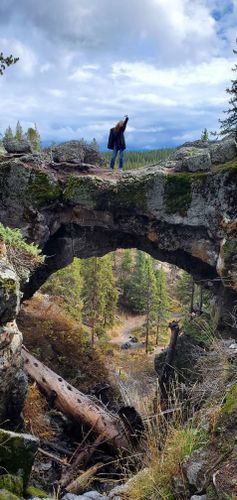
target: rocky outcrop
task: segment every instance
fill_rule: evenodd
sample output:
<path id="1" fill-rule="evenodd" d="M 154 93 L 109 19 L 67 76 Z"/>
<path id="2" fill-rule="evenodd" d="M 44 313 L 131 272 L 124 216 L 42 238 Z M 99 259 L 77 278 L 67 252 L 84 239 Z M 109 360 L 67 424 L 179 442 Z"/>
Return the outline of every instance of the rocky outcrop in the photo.
<path id="1" fill-rule="evenodd" d="M 19 140 L 13 138 L 9 138 L 4 140 L 4 146 L 6 150 L 8 153 L 17 154 L 23 154 L 32 153 L 33 151 L 32 147 L 29 141 L 25 139 Z"/>
<path id="2" fill-rule="evenodd" d="M 224 164 L 224 163 L 234 159 L 237 155 L 237 151 L 235 139 L 232 135 L 221 141 L 203 141 L 201 140 L 193 142 L 189 142 L 178 148 L 174 153 L 170 155 L 169 159 L 164 163 L 173 169 L 178 172 L 185 171 L 193 172 L 210 171 L 212 165 Z"/>
<path id="3" fill-rule="evenodd" d="M 217 304 L 218 313 L 216 317 L 219 322 L 230 321 L 230 314 L 236 299 L 237 281 L 235 267 L 237 248 L 236 230 L 237 226 L 236 211 L 237 158 L 216 166 L 212 165 L 210 171 L 190 172 L 176 172 L 161 165 L 120 173 L 112 172 L 95 166 L 88 169 L 88 174 L 82 173 L 78 167 L 72 163 L 70 168 L 58 168 L 56 163 L 32 157 L 31 162 L 28 155 L 27 163 L 21 159 L 1 156 L 0 165 L 0 187 L 1 191 L 0 212 L 0 219 L 4 225 L 19 227 L 28 239 L 39 244 L 47 257 L 45 263 L 33 275 L 25 290 L 25 296 L 30 296 L 47 278 L 54 271 L 70 263 L 74 256 L 85 257 L 104 254 L 117 248 L 136 247 L 149 253 L 155 258 L 175 265 L 186 270 L 211 289 L 218 299 Z M 212 148 L 218 149 L 221 158 L 225 159 L 230 147 L 229 140 L 213 143 Z M 200 151 L 199 145 L 195 150 Z"/>
<path id="4" fill-rule="evenodd" d="M 57 163 L 70 163 L 75 164 L 79 166 L 82 164 L 96 165 L 100 167 L 105 167 L 107 163 L 104 157 L 93 146 L 89 145 L 83 141 L 72 140 L 61 144 L 52 148 L 52 153 L 53 161 Z"/>

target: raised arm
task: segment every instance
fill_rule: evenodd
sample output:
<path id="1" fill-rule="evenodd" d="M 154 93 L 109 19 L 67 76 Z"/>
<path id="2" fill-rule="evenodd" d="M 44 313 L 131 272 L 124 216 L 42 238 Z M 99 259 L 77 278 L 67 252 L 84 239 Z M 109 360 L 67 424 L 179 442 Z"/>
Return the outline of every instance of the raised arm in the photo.
<path id="1" fill-rule="evenodd" d="M 125 131 L 127 123 L 129 119 L 130 118 L 126 115 L 125 119 L 123 124 L 122 131 Z"/>

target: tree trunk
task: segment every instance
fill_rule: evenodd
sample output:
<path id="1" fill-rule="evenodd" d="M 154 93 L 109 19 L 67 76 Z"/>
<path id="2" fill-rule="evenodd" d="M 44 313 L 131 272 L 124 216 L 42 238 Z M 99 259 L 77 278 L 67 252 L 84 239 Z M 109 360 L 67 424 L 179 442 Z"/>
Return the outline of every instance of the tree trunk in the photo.
<path id="1" fill-rule="evenodd" d="M 192 287 L 191 292 L 190 307 L 190 312 L 191 314 L 194 310 L 194 299 L 195 285 L 193 277 L 192 279 Z"/>
<path id="2" fill-rule="evenodd" d="M 203 303 L 203 287 L 204 286 L 200 285 L 200 291 L 199 306 L 199 315 L 203 314 L 202 313 Z"/>
<path id="3" fill-rule="evenodd" d="M 174 359 L 176 345 L 180 330 L 179 326 L 177 322 L 174 321 L 168 325 L 171 330 L 171 337 L 169 345 L 167 351 L 165 362 L 163 366 L 159 380 L 160 394 L 161 409 L 164 411 L 168 408 L 169 390 L 171 380 L 174 368 L 172 367 Z"/>
<path id="4" fill-rule="evenodd" d="M 47 367 L 24 349 L 22 349 L 22 354 L 24 361 L 24 367 L 27 372 L 38 384 L 43 391 L 50 397 L 54 397 L 54 405 L 61 411 L 76 421 L 83 422 L 88 426 L 93 428 L 93 431 L 99 435 L 103 435 L 105 440 L 107 440 L 113 445 L 118 448 L 129 448 L 129 441 L 125 432 L 124 426 L 119 418 L 110 413 L 101 406 L 68 383 L 54 372 Z"/>
<path id="5" fill-rule="evenodd" d="M 156 332 L 156 339 L 155 343 L 157 347 L 158 346 L 160 333 L 160 318 L 157 319 Z"/>

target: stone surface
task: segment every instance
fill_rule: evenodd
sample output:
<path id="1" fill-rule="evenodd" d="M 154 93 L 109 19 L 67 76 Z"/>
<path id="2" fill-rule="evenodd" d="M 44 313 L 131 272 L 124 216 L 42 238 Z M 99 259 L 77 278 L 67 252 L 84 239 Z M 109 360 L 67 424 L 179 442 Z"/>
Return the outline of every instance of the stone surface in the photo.
<path id="1" fill-rule="evenodd" d="M 32 147 L 30 143 L 30 142 L 25 139 L 21 140 L 14 139 L 8 138 L 10 139 L 4 140 L 4 146 L 7 152 L 10 153 L 17 154 L 21 154 L 32 153 Z"/>
<path id="2" fill-rule="evenodd" d="M 19 312 L 20 301 L 19 286 L 19 280 L 15 272 L 7 260 L 4 258 L 0 260 L 0 325 L 2 325 L 13 320 Z"/>
<path id="3" fill-rule="evenodd" d="M 96 491 L 91 491 L 81 495 L 77 495 L 70 493 L 68 493 L 62 497 L 62 500 L 108 500 L 108 497 L 101 494 Z"/>
<path id="4" fill-rule="evenodd" d="M 202 149 L 190 146 L 190 147 L 181 148 L 172 154 L 170 158 L 176 162 L 175 167 L 175 171 L 187 171 L 191 172 L 202 171 L 206 171 L 210 170 L 211 164 L 211 158 L 210 153 L 208 149 Z"/>
<path id="5" fill-rule="evenodd" d="M 221 313 L 217 317 L 221 325 L 225 323 L 225 310 L 227 303 L 232 307 L 236 298 L 237 282 L 234 263 L 235 249 L 231 247 L 237 226 L 236 217 L 236 201 L 237 167 L 235 162 L 207 172 L 202 171 L 201 176 L 188 172 L 175 173 L 166 171 L 162 164 L 120 174 L 110 172 L 94 167 L 93 174 L 83 174 L 73 169 L 70 175 L 62 169 L 55 170 L 50 163 L 44 160 L 40 165 L 15 159 L 0 158 L 0 220 L 6 225 L 21 228 L 25 236 L 39 244 L 47 256 L 47 266 L 43 265 L 34 273 L 25 289 L 25 297 L 29 297 L 48 277 L 51 273 L 70 263 L 75 255 L 82 258 L 97 255 L 102 255 L 117 248 L 137 247 L 149 253 L 159 260 L 174 264 L 192 274 L 194 278 L 204 280 L 216 296 L 222 299 L 215 305 Z M 229 145 L 229 139 L 213 144 L 224 151 Z M 212 146 L 212 142 L 206 147 L 196 147 L 200 154 L 206 155 Z M 180 160 L 172 160 L 178 162 L 187 161 L 185 156 L 179 149 Z M 194 143 L 182 149 L 194 147 Z M 233 292 L 230 298 L 229 289 Z M 72 147 L 68 144 L 67 151 Z M 226 279 L 228 274 L 228 288 Z"/>
<path id="6" fill-rule="evenodd" d="M 189 499 L 192 500 L 207 500 L 207 495 L 194 495 Z"/>
<path id="7" fill-rule="evenodd" d="M 0 422 L 2 422 L 9 418 L 10 418 L 13 424 L 19 417 L 22 411 L 27 391 L 27 379 L 22 369 L 21 347 L 22 345 L 22 336 L 17 327 L 16 323 L 12 322 L 0 328 L 0 395 Z"/>
<path id="8" fill-rule="evenodd" d="M 195 487 L 199 491 L 201 491 L 206 483 L 207 479 L 206 475 L 206 471 L 211 467 L 210 458 L 210 453 L 205 449 L 201 449 L 199 450 L 195 450 L 189 457 L 185 458 L 182 464 L 182 468 L 185 473 L 187 478 L 190 485 Z"/>
<path id="9" fill-rule="evenodd" d="M 19 497 L 11 492 L 5 489 L 0 489 L 0 500 L 20 500 L 20 497 Z"/>
<path id="10" fill-rule="evenodd" d="M 92 147 L 86 144 L 82 141 L 69 141 L 53 147 L 52 151 L 52 155 L 53 159 L 56 163 L 61 163 L 66 162 L 81 165 L 79 164 L 85 163 L 93 165 L 101 166 L 105 166 L 106 162 L 103 156 L 96 150 Z"/>
<path id="11" fill-rule="evenodd" d="M 39 440 L 32 436 L 27 434 L 21 434 L 0 429 L 0 446 L 1 450 L 0 459 L 0 467 L 2 467 L 6 470 L 11 474 L 20 476 L 23 480 L 24 486 L 26 486 L 31 470 L 35 455 L 38 449 L 39 444 Z"/>

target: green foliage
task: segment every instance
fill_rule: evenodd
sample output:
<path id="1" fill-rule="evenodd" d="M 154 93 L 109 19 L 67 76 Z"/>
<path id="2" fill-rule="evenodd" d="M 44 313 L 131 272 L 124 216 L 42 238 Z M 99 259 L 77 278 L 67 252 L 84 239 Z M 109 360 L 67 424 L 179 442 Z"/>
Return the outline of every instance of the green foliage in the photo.
<path id="1" fill-rule="evenodd" d="M 190 178 L 188 174 L 168 175 L 165 186 L 165 200 L 167 213 L 170 214 L 178 213 L 183 216 L 187 215 L 187 211 L 190 206 L 192 200 L 191 183 Z"/>
<path id="2" fill-rule="evenodd" d="M 4 227 L 0 222 L 0 238 L 4 241 L 7 246 L 14 247 L 22 250 L 37 257 L 40 253 L 41 251 L 38 247 L 38 246 L 33 243 L 27 243 L 23 237 L 21 231 L 18 229 L 12 229 L 8 227 Z"/>
<path id="3" fill-rule="evenodd" d="M 176 291 L 178 300 L 185 306 L 190 306 L 190 302 L 192 290 L 193 279 L 191 275 L 184 271 L 182 271 L 180 276 L 176 284 Z"/>
<path id="4" fill-rule="evenodd" d="M 130 170 L 139 168 L 143 167 L 147 165 L 155 165 L 161 160 L 167 159 L 170 154 L 174 151 L 174 148 L 163 148 L 165 149 L 160 149 L 147 151 L 137 152 L 136 151 L 132 152 L 125 152 L 125 161 L 124 170 Z M 111 153 L 107 151 L 104 155 L 106 160 L 110 161 L 111 157 Z"/>
<path id="5" fill-rule="evenodd" d="M 20 141 L 24 139 L 24 134 L 23 129 L 19 121 L 17 121 L 16 129 L 15 134 L 15 139 Z"/>
<path id="6" fill-rule="evenodd" d="M 37 128 L 37 126 L 35 123 L 34 128 L 32 127 L 28 128 L 26 135 L 28 140 L 31 144 L 33 148 L 33 150 L 37 151 L 41 151 L 41 148 L 40 135 Z"/>
<path id="7" fill-rule="evenodd" d="M 156 270 L 155 274 L 156 278 L 157 295 L 156 316 L 155 320 L 156 332 L 156 346 L 159 342 L 160 332 L 165 326 L 167 321 L 168 315 L 168 309 L 170 305 L 170 300 L 167 287 L 167 275 L 162 266 Z"/>
<path id="8" fill-rule="evenodd" d="M 71 316 L 79 321 L 81 320 L 82 303 L 81 298 L 81 294 L 82 290 L 83 282 L 81 274 L 81 260 L 76 258 L 75 258 L 71 264 L 64 268 L 51 275 L 47 282 L 43 285 L 41 289 L 43 293 L 48 293 L 51 295 L 61 296 L 64 300 L 64 306 Z"/>
<path id="9" fill-rule="evenodd" d="M 107 326 L 113 326 L 118 296 L 118 293 L 114 285 L 114 280 L 112 270 L 112 254 L 101 258 L 93 257 L 83 261 L 82 269 L 82 273 L 84 284 L 82 292 L 83 310 L 83 315 L 86 322 L 88 322 L 91 329 L 91 343 L 94 344 L 96 335 L 102 336 Z"/>
<path id="10" fill-rule="evenodd" d="M 12 139 L 14 138 L 12 130 L 10 126 L 9 125 L 5 131 L 3 138 L 3 143 L 8 139 Z"/>
<path id="11" fill-rule="evenodd" d="M 226 119 L 220 120 L 222 119 L 219 120 L 220 124 L 220 129 L 219 133 L 214 135 L 226 135 L 232 133 L 230 132 L 234 132 L 236 138 L 237 120 L 237 79 L 233 79 L 232 81 L 231 79 L 231 87 L 227 88 L 226 91 L 229 96 L 230 96 L 229 103 L 229 109 L 225 111 L 224 111 L 227 115 Z M 233 68 L 232 67 L 233 72 L 237 72 L 237 64 L 235 64 Z M 237 51 L 233 50 L 233 54 L 237 55 Z"/>
<path id="12" fill-rule="evenodd" d="M 4 75 L 3 74 L 7 67 L 8 67 L 15 64 L 19 59 L 17 56 L 17 58 L 12 56 L 13 55 L 8 56 L 4 56 L 2 52 L 0 54 L 0 75 Z"/>
<path id="13" fill-rule="evenodd" d="M 201 134 L 201 140 L 206 141 L 210 140 L 209 139 L 209 134 L 207 128 L 204 128 L 204 129 Z"/>

